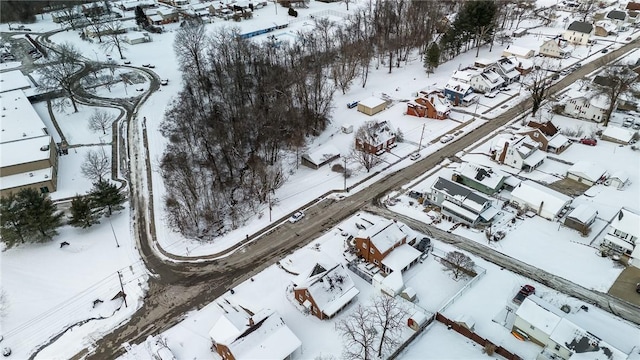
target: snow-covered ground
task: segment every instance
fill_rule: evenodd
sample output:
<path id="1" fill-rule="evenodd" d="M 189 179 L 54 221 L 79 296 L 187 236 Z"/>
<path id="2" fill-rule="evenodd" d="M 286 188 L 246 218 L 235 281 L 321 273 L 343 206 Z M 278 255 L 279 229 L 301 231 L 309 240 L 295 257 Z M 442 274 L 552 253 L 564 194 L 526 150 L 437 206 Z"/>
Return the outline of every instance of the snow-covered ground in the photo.
<path id="1" fill-rule="evenodd" d="M 40 358 L 67 358 L 124 321 L 140 306 L 146 283 L 146 275 L 132 237 L 130 211 L 126 210 L 87 230 L 64 227 L 54 241 L 48 244 L 22 246 L 1 252 L 2 287 L 10 305 L 7 316 L 2 319 L 2 346 L 11 346 L 15 358 L 24 358 L 70 325 L 89 318 L 104 317 L 73 328 L 39 354 Z M 371 119 L 386 120 L 404 133 L 405 139 L 376 171 L 372 181 L 413 162 L 399 159 L 416 150 L 421 142 L 423 156 L 445 146 L 433 140 L 466 122 L 463 132 L 471 131 L 486 121 L 454 110 L 450 120 L 440 121 L 406 116 L 403 100 L 412 99 L 417 91 L 427 88 L 442 88 L 453 71 L 474 63 L 476 51 L 470 51 L 438 67 L 433 74 L 427 75 L 417 53 L 390 74 L 385 68 L 372 69 L 365 89 L 356 82 L 346 95 L 336 92 L 331 124 L 327 130 L 309 145 L 310 152 L 329 141 L 346 154 L 354 136 L 340 132 L 341 125 L 350 124 L 355 128 Z M 597 257 L 591 243 L 597 244 L 599 238 L 582 238 L 576 233 L 541 219 L 535 218 L 516 223 L 505 240 L 493 245 L 498 250 L 591 288 L 605 291 L 620 270 L 608 260 Z M 157 170 L 166 142 L 158 130 L 167 107 L 181 87 L 181 77 L 172 47 L 178 23 L 164 26 L 165 34 L 152 34 L 153 42 L 129 46 L 124 54 L 134 67 L 152 63 L 155 72 L 170 83 L 151 96 L 138 113 L 138 118 L 146 117 L 152 167 Z M 507 300 L 527 280 L 475 259 L 488 272 L 444 313 L 451 318 L 466 312 L 478 320 L 477 332 L 525 358 L 535 357 L 539 347 L 516 341 L 506 329 L 485 319 L 498 313 L 503 304 L 495 298 Z M 323 323 L 302 315 L 283 294 L 292 277 L 274 265 L 258 276 L 261 280 L 239 286 L 234 296 L 254 301 L 253 290 L 265 289 L 265 296 L 258 305 L 277 309 L 302 341 L 302 358 L 330 354 L 340 358 L 340 341 L 331 322 Z M 110 151 L 111 134 L 94 133 L 88 129 L 88 119 L 94 108 L 80 105 L 78 114 L 54 109 L 54 115 L 70 145 L 80 145 L 59 158 L 58 189 L 51 198 L 62 199 L 87 192 L 92 184 L 80 174 L 80 165 L 88 149 Z M 186 239 L 167 227 L 162 204 L 163 184 L 158 171 L 152 171 L 158 243 L 169 253 L 194 256 L 219 252 L 270 224 L 266 209 L 241 228 L 210 245 Z M 343 178 L 326 166 L 316 171 L 290 164 L 291 172 L 287 183 L 276 192 L 277 203 L 271 213 L 274 223 L 309 201 L 329 191 L 343 189 Z M 213 302 L 165 334 L 172 350 L 180 358 L 212 358 L 211 342 L 207 334 L 217 310 Z M 435 324 L 406 350 L 405 358 L 471 358 L 483 356 L 477 345 Z M 418 291 L 421 305 L 433 312 L 462 285 L 447 278 L 432 257 L 407 273 L 407 282 Z M 638 163 L 638 156 L 628 149 L 601 142 L 594 148 L 574 144 L 561 156 L 569 161 L 591 156 L 607 164 L 607 170 L 614 170 L 624 164 Z M 638 174 L 631 174 L 633 185 L 620 192 L 598 186 L 574 202 L 595 202 L 602 211 L 600 217 L 609 220 L 619 204 L 638 205 Z M 313 1 L 289 27 L 276 35 L 282 39 L 292 38 L 298 30 L 313 30 L 313 22 L 306 16 L 323 14 L 338 22 L 348 13 L 343 3 L 327 4 Z M 492 99 L 481 97 L 480 104 L 462 110 L 491 119 L 526 95 L 513 87 Z M 286 11 L 269 6 L 254 12 L 254 19 L 237 23 L 218 20 L 206 26 L 210 30 L 231 25 L 254 31 L 262 23 L 289 21 Z M 104 52 L 96 42 L 81 41 L 76 31 L 64 31 L 51 36 L 52 43 L 74 43 L 88 60 L 118 59 L 117 54 Z M 626 34 L 601 40 L 592 47 L 575 47 L 571 59 L 559 60 L 554 66 L 564 68 L 576 62 L 591 61 L 601 55 L 600 49 L 618 47 L 624 37 L 638 34 Z M 383 93 L 398 101 L 395 105 L 372 118 L 346 107 L 347 103 Z M 527 27 L 537 27 L 512 43 L 536 50 L 545 38 L 560 33 L 566 25 L 559 22 L 545 28 L 531 22 Z M 136 87 L 118 83 L 110 89 L 98 87 L 95 94 L 111 98 L 137 96 Z M 340 260 L 340 235 L 333 233 L 320 239 L 323 251 Z M 47 14 L 28 26 L 36 33 L 60 29 Z M 49 117 L 45 102 L 34 105 L 57 143 L 60 139 Z M 480 49 L 480 57 L 493 60 L 499 58 L 506 44 Z M 366 302 L 374 290 L 354 275 L 360 301 Z M 565 167 L 549 163 L 542 166 L 538 179 L 547 178 L 549 173 L 561 173 Z M 111 300 L 120 288 L 117 270 L 121 273 L 128 302 L 126 309 L 119 299 Z M 417 216 L 424 214 L 404 200 L 395 209 Z M 352 185 L 369 175 L 359 168 L 347 182 Z M 480 149 L 463 155 L 464 160 L 482 162 L 485 156 L 475 154 Z M 483 237 L 471 231 L 456 229 L 457 233 L 482 242 Z M 578 120 L 558 118 L 559 126 L 574 126 Z M 0 64 L 0 70 L 16 68 L 19 62 Z M 305 249 L 289 258 L 304 257 L 315 250 Z M 369 1 L 350 2 L 350 10 Z M 563 296 L 549 292 L 548 300 Z M 556 1 L 546 0 L 538 4 L 553 5 Z M 8 31 L 8 24 L 0 24 L 0 30 Z M 104 108 L 117 117 L 119 111 Z M 444 250 L 450 249 L 444 244 L 436 244 Z M 71 245 L 59 247 L 64 240 Z M 265 35 L 254 38 L 261 42 Z M 600 220 L 595 226 L 604 227 Z"/>

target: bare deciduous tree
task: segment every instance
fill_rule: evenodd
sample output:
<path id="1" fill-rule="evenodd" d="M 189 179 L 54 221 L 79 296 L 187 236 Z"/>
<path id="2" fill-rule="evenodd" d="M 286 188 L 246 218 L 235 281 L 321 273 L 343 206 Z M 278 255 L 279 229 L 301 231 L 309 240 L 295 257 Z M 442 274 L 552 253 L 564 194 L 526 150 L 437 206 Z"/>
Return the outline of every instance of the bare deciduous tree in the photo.
<path id="1" fill-rule="evenodd" d="M 106 130 L 110 127 L 115 118 L 107 112 L 103 110 L 95 110 L 92 114 L 89 119 L 89 129 L 95 132 L 99 131 L 103 131 L 103 134 L 106 134 Z"/>
<path id="2" fill-rule="evenodd" d="M 123 27 L 122 22 L 116 18 L 112 18 L 107 21 L 101 24 L 103 30 L 104 42 L 101 43 L 101 48 L 106 51 L 110 51 L 115 48 L 118 52 L 121 59 L 125 59 L 122 52 L 126 50 L 126 43 L 124 40 L 124 35 L 123 35 L 126 31 Z"/>
<path id="3" fill-rule="evenodd" d="M 379 346 L 378 344 L 377 354 L 379 358 L 383 358 L 383 354 L 387 355 L 396 349 L 400 342 L 401 331 L 404 324 L 404 319 L 407 314 L 406 309 L 393 297 L 383 295 L 374 299 L 372 311 L 374 324 L 380 331 Z"/>
<path id="4" fill-rule="evenodd" d="M 376 137 L 376 121 L 368 121 L 358 128 L 354 136 L 354 142 L 350 157 L 365 168 L 369 172 L 374 167 L 382 162 L 381 158 L 369 151 L 366 144 L 374 144 Z"/>
<path id="5" fill-rule="evenodd" d="M 342 355 L 344 360 L 371 360 L 375 358 L 375 342 L 377 331 L 373 325 L 371 319 L 373 315 L 371 310 L 359 304 L 345 319 L 339 321 L 336 325 L 342 336 L 344 344 Z"/>
<path id="6" fill-rule="evenodd" d="M 532 116 L 535 116 L 541 106 L 543 101 L 547 99 L 552 82 L 550 78 L 549 69 L 551 65 L 547 60 L 545 60 L 535 66 L 537 67 L 529 73 L 523 80 L 525 89 L 531 94 L 532 106 L 531 110 L 532 112 Z"/>
<path id="7" fill-rule="evenodd" d="M 6 291 L 2 288 L 0 288 L 0 318 L 1 318 L 5 317 L 8 313 L 9 308 L 10 306 L 8 297 Z"/>
<path id="8" fill-rule="evenodd" d="M 39 65 L 37 70 L 40 75 L 39 89 L 43 92 L 62 90 L 65 96 L 70 100 L 75 112 L 79 112 L 77 106 L 73 92 L 74 82 L 73 76 L 81 67 L 80 62 L 81 56 L 79 50 L 73 45 L 69 43 L 63 43 L 55 51 L 51 51 L 50 54 L 44 62 Z"/>
<path id="9" fill-rule="evenodd" d="M 462 275 L 466 273 L 474 272 L 474 268 L 475 264 L 472 259 L 468 256 L 458 251 L 450 251 L 441 261 L 447 270 L 451 271 L 453 276 L 456 280 Z"/>
<path id="10" fill-rule="evenodd" d="M 110 172 L 110 163 L 109 159 L 104 151 L 99 151 L 89 150 L 85 155 L 84 161 L 81 165 L 81 173 L 87 178 L 95 182 L 99 182 L 103 180 L 106 175 Z"/>
<path id="11" fill-rule="evenodd" d="M 206 58 L 205 53 L 208 43 L 205 26 L 201 23 L 191 22 L 186 26 L 179 28 L 176 33 L 174 44 L 174 50 L 178 58 L 179 63 L 184 70 L 182 74 L 195 74 L 199 82 L 205 79 L 204 73 Z"/>
<path id="12" fill-rule="evenodd" d="M 612 112 L 616 108 L 618 100 L 621 95 L 634 93 L 640 91 L 640 84 L 636 81 L 640 79 L 640 75 L 632 70 L 631 64 L 620 64 L 605 67 L 599 76 L 601 80 L 593 83 L 598 93 L 607 97 L 608 102 L 608 106 L 604 116 L 604 126 L 608 125 Z"/>

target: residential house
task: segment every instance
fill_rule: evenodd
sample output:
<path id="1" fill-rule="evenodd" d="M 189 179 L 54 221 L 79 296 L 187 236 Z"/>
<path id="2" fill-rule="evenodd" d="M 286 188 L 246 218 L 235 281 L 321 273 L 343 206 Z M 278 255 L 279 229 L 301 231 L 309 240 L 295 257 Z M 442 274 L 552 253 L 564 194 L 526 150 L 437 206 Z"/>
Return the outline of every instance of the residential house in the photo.
<path id="1" fill-rule="evenodd" d="M 537 122 L 537 121 L 530 120 L 527 124 L 528 127 L 539 129 L 541 130 L 543 134 L 550 137 L 555 136 L 559 131 L 559 130 L 552 121 Z"/>
<path id="2" fill-rule="evenodd" d="M 512 57 L 511 59 L 516 62 L 516 69 L 520 74 L 521 75 L 526 75 L 531 72 L 534 68 L 534 64 L 532 60 L 533 59 L 528 59 Z"/>
<path id="3" fill-rule="evenodd" d="M 526 48 L 514 45 L 510 45 L 506 47 L 502 54 L 503 57 L 512 57 L 527 59 L 533 58 L 535 55 L 535 51 L 531 49 Z"/>
<path id="4" fill-rule="evenodd" d="M 492 195 L 503 189 L 505 182 L 509 175 L 500 170 L 495 170 L 489 167 L 473 163 L 464 162 L 455 170 L 452 179 L 453 181 L 457 182 L 488 195 Z"/>
<path id="5" fill-rule="evenodd" d="M 640 11 L 640 2 L 635 2 L 632 1 L 628 2 L 625 8 L 626 10 L 631 11 Z"/>
<path id="6" fill-rule="evenodd" d="M 503 86 L 505 82 L 501 76 L 496 72 L 492 70 L 486 70 L 474 75 L 471 79 L 471 85 L 475 91 L 480 92 L 487 93 L 499 90 L 499 88 Z"/>
<path id="7" fill-rule="evenodd" d="M 500 75 L 504 81 L 505 85 L 511 84 L 519 80 L 521 74 L 517 69 L 518 62 L 516 57 L 512 57 L 508 58 L 504 57 L 495 62 L 487 67 Z"/>
<path id="8" fill-rule="evenodd" d="M 134 45 L 147 42 L 152 42 L 151 38 L 147 32 L 132 32 L 128 33 L 123 37 L 123 41 L 130 45 Z"/>
<path id="9" fill-rule="evenodd" d="M 467 84 L 471 84 L 472 78 L 482 73 L 483 69 L 476 68 L 472 67 L 467 67 L 467 68 L 460 70 L 455 71 L 451 76 L 451 79 Z"/>
<path id="10" fill-rule="evenodd" d="M 587 45 L 591 40 L 591 36 L 594 32 L 594 28 L 592 24 L 586 22 L 580 21 L 573 21 L 569 26 L 563 34 L 563 38 L 567 41 L 574 44 L 583 45 Z"/>
<path id="11" fill-rule="evenodd" d="M 526 211 L 532 211 L 541 217 L 550 220 L 554 220 L 559 217 L 563 210 L 571 203 L 572 199 L 568 196 L 563 194 L 530 180 L 525 180 L 518 185 L 511 193 L 511 202 L 520 208 Z"/>
<path id="12" fill-rule="evenodd" d="M 507 137 L 503 136 L 499 137 L 494 141 L 491 153 L 491 157 L 500 164 L 504 164 L 518 169 L 530 172 L 540 166 L 546 158 L 546 154 L 538 149 L 538 142 L 533 141 L 527 136 L 512 136 Z"/>
<path id="13" fill-rule="evenodd" d="M 613 23 L 616 27 L 616 31 L 626 31 L 629 25 L 628 22 L 628 16 L 627 12 L 618 10 L 612 10 L 606 15 L 606 19 Z"/>
<path id="14" fill-rule="evenodd" d="M 189 3 L 189 0 L 156 0 L 160 3 L 162 3 L 173 7 L 177 7 L 190 4 Z"/>
<path id="15" fill-rule="evenodd" d="M 416 98 L 414 102 L 408 102 L 407 107 L 407 114 L 412 116 L 425 117 L 433 119 L 443 120 L 448 118 L 451 108 L 448 101 L 442 93 L 436 92 L 425 92 L 421 91 L 418 98 Z"/>
<path id="16" fill-rule="evenodd" d="M 640 23 L 640 11 L 632 11 L 628 10 L 627 12 L 628 18 L 627 20 L 630 26 L 634 26 L 636 24 Z"/>
<path id="17" fill-rule="evenodd" d="M 345 267 L 341 264 L 328 265 L 328 264 L 315 263 L 305 272 L 297 276 L 293 282 L 293 291 L 295 299 L 311 314 L 322 320 L 332 318 L 355 299 L 359 292 Z"/>
<path id="18" fill-rule="evenodd" d="M 213 348 L 223 360 L 248 360 L 260 358 L 267 359 L 290 360 L 300 347 L 301 342 L 286 324 L 278 313 L 268 309 L 264 309 L 254 313 L 243 306 L 233 304 L 226 298 L 225 301 L 218 301 L 217 304 L 222 310 L 209 333 L 213 343 Z"/>
<path id="19" fill-rule="evenodd" d="M 374 115 L 379 112 L 385 110 L 388 104 L 386 100 L 383 100 L 377 97 L 370 97 L 362 101 L 358 101 L 357 110 L 361 112 L 370 116 Z"/>
<path id="20" fill-rule="evenodd" d="M 546 135 L 541 129 L 533 128 L 530 128 L 519 131 L 518 134 L 528 136 L 532 140 L 538 143 L 538 148 L 543 151 L 551 153 L 558 154 L 562 152 L 571 144 L 568 138 L 561 134 L 556 132 L 556 134 L 552 136 Z"/>
<path id="21" fill-rule="evenodd" d="M 474 67 L 481 69 L 487 68 L 495 63 L 496 62 L 485 58 L 477 58 L 474 62 Z"/>
<path id="22" fill-rule="evenodd" d="M 595 185 L 599 181 L 604 179 L 605 169 L 601 166 L 597 164 L 587 161 L 578 161 L 567 170 L 567 178 L 586 185 L 591 186 Z"/>
<path id="23" fill-rule="evenodd" d="M 603 140 L 625 145 L 629 144 L 637 135 L 637 132 L 633 130 L 609 124 L 606 129 L 602 132 L 601 139 Z"/>
<path id="24" fill-rule="evenodd" d="M 615 24 L 610 21 L 606 20 L 601 20 L 594 23 L 594 35 L 604 37 L 615 34 L 619 31 L 618 30 Z"/>
<path id="25" fill-rule="evenodd" d="M 160 24 L 165 24 L 177 22 L 179 21 L 179 14 L 177 10 L 173 8 L 163 7 L 159 7 L 157 11 L 157 15 L 159 15 L 162 19 Z"/>
<path id="26" fill-rule="evenodd" d="M 570 52 L 567 46 L 567 41 L 558 37 L 557 39 L 550 39 L 543 42 L 539 49 L 539 53 L 544 56 L 558 58 L 566 58 L 570 56 Z"/>
<path id="27" fill-rule="evenodd" d="M 416 241 L 417 235 L 406 225 L 397 221 L 385 220 L 377 223 L 364 230 L 354 238 L 356 254 L 368 262 L 375 265 L 385 273 L 388 274 L 394 271 L 402 272 L 416 263 L 422 253 L 411 246 Z M 394 255 L 395 250 L 399 251 Z"/>
<path id="28" fill-rule="evenodd" d="M 586 92 L 570 91 L 567 94 L 568 99 L 564 105 L 564 113 L 571 116 L 597 122 L 601 122 L 605 120 L 607 111 L 609 106 L 609 100 L 606 95 Z"/>
<path id="29" fill-rule="evenodd" d="M 598 212 L 594 207 L 586 203 L 583 203 L 578 206 L 569 213 L 566 217 L 564 221 L 564 225 L 579 231 L 586 236 L 589 232 L 590 226 L 594 223 Z"/>
<path id="30" fill-rule="evenodd" d="M 498 209 L 494 208 L 490 199 L 461 184 L 439 177 L 431 188 L 431 192 L 427 198 L 430 203 L 439 206 L 443 215 L 451 217 L 457 221 L 461 222 L 468 225 L 474 226 L 480 223 L 489 223 L 497 213 Z"/>
<path id="31" fill-rule="evenodd" d="M 601 244 L 602 247 L 610 250 L 615 253 L 630 256 L 640 241 L 640 215 L 637 211 L 625 208 L 621 208 L 616 214 L 611 221 L 606 234 Z"/>
<path id="32" fill-rule="evenodd" d="M 396 135 L 395 131 L 387 121 L 373 122 L 366 122 L 363 126 L 367 127 L 362 138 L 356 136 L 355 141 L 355 146 L 357 150 L 379 155 L 397 146 L 396 141 Z"/>
<path id="33" fill-rule="evenodd" d="M 306 166 L 313 169 L 317 169 L 339 158 L 340 154 L 339 150 L 332 144 L 326 144 L 311 152 L 302 155 L 300 160 L 302 165 Z"/>
<path id="34" fill-rule="evenodd" d="M 135 1 L 123 1 L 116 3 L 116 6 L 123 11 L 134 11 L 136 7 L 140 7 L 143 9 L 152 8 L 150 7 L 155 7 L 158 5 L 152 0 L 139 0 Z"/>
<path id="35" fill-rule="evenodd" d="M 94 17 L 98 17 L 109 13 L 109 9 L 104 2 L 92 2 L 80 5 L 81 10 L 84 16 L 90 18 Z"/>
<path id="36" fill-rule="evenodd" d="M 445 86 L 444 93 L 445 97 L 448 99 L 449 103 L 455 106 L 467 106 L 477 101 L 477 95 L 473 94 L 473 89 L 470 84 L 461 82 L 453 79 L 450 79 Z"/>
<path id="37" fill-rule="evenodd" d="M 50 136 L 44 123 L 27 98 L 23 90 L 4 91 L 0 95 L 0 103 L 2 107 L 2 121 L 0 125 L 2 129 L 2 135 L 0 139 L 0 196 L 4 197 L 11 193 L 15 193 L 26 188 L 36 189 L 45 194 L 57 190 L 58 152 L 54 139 Z"/>
<path id="38" fill-rule="evenodd" d="M 614 187 L 619 190 L 623 189 L 625 185 L 629 180 L 629 176 L 628 175 L 625 171 L 620 170 L 615 172 L 605 180 L 605 185 Z"/>
<path id="39" fill-rule="evenodd" d="M 539 345 L 543 348 L 537 359 L 631 359 L 630 354 L 637 350 L 637 339 L 640 333 L 636 328 L 626 325 L 621 325 L 618 319 L 607 314 L 596 308 L 592 311 L 587 307 L 565 313 L 550 303 L 534 295 L 529 295 L 522 303 L 515 312 L 515 320 L 512 328 L 514 333 L 522 334 L 529 340 Z M 630 336 L 619 336 L 620 330 Z"/>

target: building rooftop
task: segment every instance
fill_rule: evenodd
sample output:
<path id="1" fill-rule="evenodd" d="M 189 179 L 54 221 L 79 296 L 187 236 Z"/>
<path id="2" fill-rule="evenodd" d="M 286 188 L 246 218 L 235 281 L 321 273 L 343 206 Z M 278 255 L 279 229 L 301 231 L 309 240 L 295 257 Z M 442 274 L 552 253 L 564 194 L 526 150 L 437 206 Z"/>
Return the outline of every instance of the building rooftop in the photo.
<path id="1" fill-rule="evenodd" d="M 49 147 L 51 143 L 51 137 L 48 135 L 42 135 L 42 136 L 30 138 L 20 141 L 0 143 L 0 167 L 4 168 L 5 167 L 38 161 L 47 159 L 50 155 Z"/>
<path id="2" fill-rule="evenodd" d="M 529 56 L 532 50 L 527 48 L 514 45 L 510 45 L 503 51 L 505 51 L 511 54 L 521 57 L 525 57 Z"/>
<path id="3" fill-rule="evenodd" d="M 554 214 L 558 214 L 560 212 L 567 202 L 571 201 L 570 197 L 559 192 L 537 183 L 530 180 L 525 180 L 517 187 L 511 193 L 512 196 L 522 200 L 529 204 L 539 206 L 540 204 L 542 208 Z"/>
<path id="4" fill-rule="evenodd" d="M 381 105 L 386 104 L 386 101 L 377 97 L 370 97 L 358 102 L 360 103 L 359 104 L 370 108 L 374 108 Z"/>
<path id="5" fill-rule="evenodd" d="M 578 161 L 567 170 L 568 173 L 574 174 L 578 176 L 586 179 L 590 181 L 595 182 L 600 179 L 605 172 L 605 169 L 601 166 L 591 162 L 587 161 Z"/>
<path id="6" fill-rule="evenodd" d="M 469 188 L 462 185 L 443 178 L 439 177 L 437 181 L 433 184 L 432 188 L 447 194 L 457 202 L 464 205 L 469 208 L 474 210 L 478 213 L 481 212 L 487 202 L 491 202 L 492 201 Z"/>
<path id="7" fill-rule="evenodd" d="M 577 220 L 583 224 L 587 223 L 590 219 L 598 213 L 595 208 L 585 203 L 583 203 L 570 212 L 567 217 Z"/>
<path id="8" fill-rule="evenodd" d="M 473 163 L 464 162 L 460 165 L 454 172 L 465 177 L 481 184 L 495 190 L 508 175 L 500 170 L 495 170 L 489 167 Z"/>
<path id="9" fill-rule="evenodd" d="M 11 91 L 0 93 L 1 119 L 0 124 L 1 128 L 0 137 L 0 143 L 4 143 L 32 138 L 47 135 L 46 127 L 22 90 Z"/>
<path id="10" fill-rule="evenodd" d="M 571 23 L 567 29 L 569 31 L 574 31 L 589 34 L 593 31 L 593 25 L 589 23 L 580 21 L 575 21 Z"/>
<path id="11" fill-rule="evenodd" d="M 623 232 L 640 238 L 640 215 L 635 211 L 629 209 L 621 208 L 621 210 L 619 211 L 611 222 L 611 227 L 618 230 Z"/>
<path id="12" fill-rule="evenodd" d="M 328 316 L 332 316 L 346 304 L 350 302 L 359 292 L 350 276 L 342 264 L 333 265 L 332 267 L 320 264 L 315 264 L 308 273 L 308 277 L 304 279 L 300 277 L 296 278 L 296 289 L 307 289 L 313 299 L 319 310 Z"/>
<path id="13" fill-rule="evenodd" d="M 0 73 L 0 92 L 6 92 L 21 89 L 27 89 L 31 87 L 31 83 L 27 77 L 19 70 L 9 71 Z"/>

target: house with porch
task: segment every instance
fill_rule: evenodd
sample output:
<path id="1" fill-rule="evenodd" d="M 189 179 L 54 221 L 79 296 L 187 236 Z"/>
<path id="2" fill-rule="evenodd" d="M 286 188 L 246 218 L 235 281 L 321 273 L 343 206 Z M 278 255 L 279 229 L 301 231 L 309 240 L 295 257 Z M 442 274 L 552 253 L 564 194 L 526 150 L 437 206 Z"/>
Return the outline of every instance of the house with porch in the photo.
<path id="1" fill-rule="evenodd" d="M 362 138 L 356 136 L 355 141 L 355 146 L 357 150 L 366 152 L 372 154 L 380 155 L 387 151 L 389 151 L 396 146 L 396 133 L 392 126 L 386 121 L 371 121 L 365 123 L 366 129 Z"/>
<path id="2" fill-rule="evenodd" d="M 359 257 L 381 269 L 384 273 L 388 274 L 394 271 L 403 272 L 418 262 L 422 253 L 411 246 L 415 243 L 417 236 L 406 224 L 391 220 L 385 220 L 378 222 L 362 231 L 354 238 L 356 253 Z M 391 255 L 397 250 L 398 251 L 395 255 Z"/>
<path id="3" fill-rule="evenodd" d="M 295 299 L 311 314 L 321 320 L 333 318 L 335 316 L 356 298 L 359 292 L 345 267 L 341 264 L 323 264 L 318 262 L 312 265 L 307 271 L 302 273 L 295 278 L 293 282 L 293 291 Z"/>
<path id="4" fill-rule="evenodd" d="M 609 107 L 609 100 L 607 96 L 603 94 L 598 94 L 590 92 L 586 92 L 577 90 L 569 90 L 566 94 L 568 99 L 564 104 L 564 113 L 570 116 L 583 119 L 590 120 L 597 122 L 601 122 L 605 120 L 607 111 Z"/>
<path id="5" fill-rule="evenodd" d="M 640 213 L 636 210 L 629 209 L 622 207 L 615 215 L 611 221 L 606 233 L 601 244 L 602 247 L 614 253 L 630 257 L 639 244 L 640 240 Z M 640 256 L 636 256 L 636 261 L 640 260 Z"/>
<path id="6" fill-rule="evenodd" d="M 617 29 L 616 25 L 614 24 L 610 21 L 605 20 L 601 20 L 594 23 L 594 35 L 604 37 L 616 34 L 618 30 Z"/>
<path id="7" fill-rule="evenodd" d="M 503 57 L 496 62 L 491 64 L 488 68 L 494 71 L 501 76 L 504 81 L 505 85 L 511 84 L 519 80 L 521 74 L 516 68 L 518 63 L 516 57 Z"/>
<path id="8" fill-rule="evenodd" d="M 581 21 L 573 21 L 566 30 L 563 34 L 563 38 L 567 41 L 574 44 L 581 45 L 586 45 L 591 42 L 591 37 L 594 33 L 594 29 L 593 24 Z"/>
<path id="9" fill-rule="evenodd" d="M 222 309 L 214 321 L 214 325 L 210 330 L 209 335 L 213 343 L 212 349 L 224 360 L 234 360 L 263 358 L 285 360 L 291 360 L 301 347 L 301 342 L 286 324 L 279 314 L 269 309 L 262 309 L 256 312 L 249 310 L 246 305 L 233 304 L 233 300 L 225 299 L 225 301 L 218 301 L 217 305 Z"/>
<path id="10" fill-rule="evenodd" d="M 489 223 L 498 212 L 498 209 L 492 206 L 492 201 L 483 195 L 461 184 L 439 177 L 431 188 L 431 192 L 427 197 L 428 202 L 441 207 L 441 213 L 467 225 L 474 226 L 481 223 Z"/>
<path id="11" fill-rule="evenodd" d="M 525 180 L 518 185 L 511 193 L 511 202 L 521 209 L 527 211 L 532 211 L 541 217 L 552 221 L 558 218 L 564 209 L 571 203 L 572 199 L 566 195 L 530 180 Z"/>
<path id="12" fill-rule="evenodd" d="M 510 176 L 502 171 L 478 164 L 465 162 L 455 169 L 452 178 L 453 181 L 457 182 L 488 195 L 495 194 L 504 188 L 505 180 Z"/>
<path id="13" fill-rule="evenodd" d="M 444 90 L 444 94 L 451 105 L 456 106 L 467 106 L 477 101 L 477 95 L 473 94 L 473 89 L 470 84 L 461 82 L 457 80 L 450 79 L 445 86 Z"/>
<path id="14" fill-rule="evenodd" d="M 470 83 L 474 90 L 478 92 L 488 93 L 499 90 L 505 83 L 504 79 L 494 70 L 486 70 L 472 76 Z"/>
<path id="15" fill-rule="evenodd" d="M 417 98 L 412 103 L 411 101 L 407 103 L 407 115 L 430 118 L 432 119 L 443 120 L 448 118 L 451 108 L 448 101 L 442 93 L 438 92 L 428 92 L 420 91 Z"/>
<path id="16" fill-rule="evenodd" d="M 628 15 L 626 11 L 616 10 L 612 10 L 606 15 L 606 19 L 615 25 L 617 31 L 626 31 L 629 26 L 628 19 Z"/>
<path id="17" fill-rule="evenodd" d="M 541 44 L 539 49 L 539 53 L 544 56 L 556 58 L 565 58 L 569 57 L 570 53 L 567 45 L 567 41 L 559 37 L 556 39 L 550 39 L 545 41 Z"/>
<path id="18" fill-rule="evenodd" d="M 504 136 L 500 136 L 493 142 L 491 153 L 491 158 L 500 164 L 504 164 L 517 169 L 529 172 L 533 171 L 543 163 L 546 158 L 546 153 L 538 149 L 538 142 L 532 140 L 530 137 L 521 135 L 508 135 Z"/>

